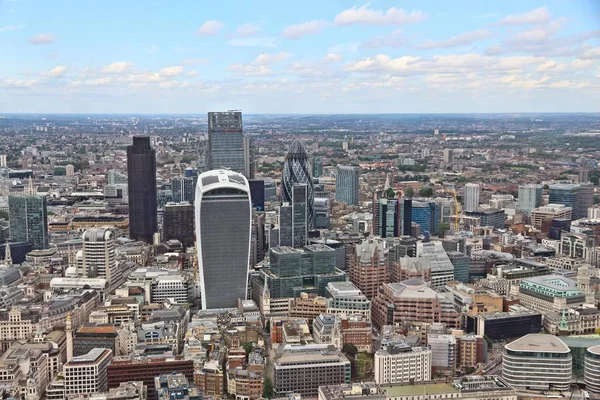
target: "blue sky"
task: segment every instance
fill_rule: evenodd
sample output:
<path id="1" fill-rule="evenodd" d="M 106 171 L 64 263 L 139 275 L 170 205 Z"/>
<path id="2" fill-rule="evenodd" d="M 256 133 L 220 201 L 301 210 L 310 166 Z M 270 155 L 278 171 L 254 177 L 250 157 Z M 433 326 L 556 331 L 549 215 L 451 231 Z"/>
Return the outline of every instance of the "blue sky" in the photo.
<path id="1" fill-rule="evenodd" d="M 0 0 L 0 112 L 99 113 L 204 113 L 211 110 L 241 109 L 249 113 L 565 112 L 600 111 L 600 0 L 413 1 L 273 0 L 120 1 Z"/>

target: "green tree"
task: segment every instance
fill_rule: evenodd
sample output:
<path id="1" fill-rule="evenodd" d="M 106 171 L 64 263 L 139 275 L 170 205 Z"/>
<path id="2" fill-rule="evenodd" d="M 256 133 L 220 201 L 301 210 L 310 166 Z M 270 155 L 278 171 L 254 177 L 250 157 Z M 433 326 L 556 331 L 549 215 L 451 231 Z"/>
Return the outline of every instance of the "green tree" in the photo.
<path id="1" fill-rule="evenodd" d="M 437 232 L 436 232 L 439 237 L 444 237 L 445 233 L 449 230 L 449 224 L 445 222 L 440 222 L 437 229 Z"/>
<path id="2" fill-rule="evenodd" d="M 433 188 L 430 186 L 426 186 L 422 188 L 421 188 L 419 192 L 419 195 L 422 197 L 432 197 L 434 192 Z"/>
<path id="3" fill-rule="evenodd" d="M 387 189 L 386 194 L 388 199 L 392 199 L 395 198 L 396 194 L 393 188 L 391 188 L 391 187 Z"/>
<path id="4" fill-rule="evenodd" d="M 274 397 L 274 391 L 273 384 L 270 377 L 266 376 L 264 380 L 262 396 L 264 398 L 270 399 Z"/>
<path id="5" fill-rule="evenodd" d="M 63 167 L 55 167 L 53 171 L 53 174 L 56 176 L 62 176 L 66 175 L 66 169 Z"/>
<path id="6" fill-rule="evenodd" d="M 411 187 L 409 187 L 404 190 L 404 196 L 407 197 L 413 197 L 414 195 L 414 189 Z"/>
<path id="7" fill-rule="evenodd" d="M 347 343 L 343 345 L 342 350 L 343 353 L 353 358 L 358 354 L 358 350 L 354 344 L 350 343 Z"/>
<path id="8" fill-rule="evenodd" d="M 242 345 L 246 353 L 246 356 L 250 355 L 249 354 L 253 349 L 253 344 L 250 342 L 244 342 Z"/>

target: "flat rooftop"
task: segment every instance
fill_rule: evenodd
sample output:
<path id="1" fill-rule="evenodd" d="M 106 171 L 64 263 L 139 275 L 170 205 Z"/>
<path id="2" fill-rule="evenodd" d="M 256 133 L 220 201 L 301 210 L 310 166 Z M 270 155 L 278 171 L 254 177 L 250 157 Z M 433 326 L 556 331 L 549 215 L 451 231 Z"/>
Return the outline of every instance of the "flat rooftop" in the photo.
<path id="1" fill-rule="evenodd" d="M 382 387 L 382 391 L 385 393 L 387 398 L 392 397 L 415 395 L 455 393 L 459 393 L 459 390 L 453 385 L 446 383 L 428 383 L 424 384 L 419 384 L 402 386 L 396 385 L 389 387 Z"/>

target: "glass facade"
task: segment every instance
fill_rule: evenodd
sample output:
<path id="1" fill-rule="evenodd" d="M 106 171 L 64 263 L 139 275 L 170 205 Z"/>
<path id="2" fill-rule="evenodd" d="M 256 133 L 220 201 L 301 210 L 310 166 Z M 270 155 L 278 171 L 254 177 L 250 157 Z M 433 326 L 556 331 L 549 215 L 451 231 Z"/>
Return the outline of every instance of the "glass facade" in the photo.
<path id="1" fill-rule="evenodd" d="M 357 167 L 340 165 L 337 167 L 336 186 L 336 201 L 348 204 L 349 205 L 359 205 L 359 170 Z"/>
<path id="2" fill-rule="evenodd" d="M 292 202 L 293 216 L 292 220 L 293 232 L 293 239 L 292 246 L 296 248 L 302 247 L 307 244 L 308 230 L 308 185 L 304 184 L 295 184 L 292 189 Z"/>
<path id="3" fill-rule="evenodd" d="M 189 176 L 191 177 L 180 177 L 171 179 L 172 194 L 173 200 L 175 203 L 186 202 L 193 203 L 195 199 L 195 192 L 197 181 L 197 177 Z"/>
<path id="4" fill-rule="evenodd" d="M 127 151 L 128 180 L 129 200 L 129 223 L 130 237 L 133 239 L 151 243 L 153 234 L 158 231 L 157 210 L 158 204 L 156 181 L 156 158 L 155 151 L 150 145 L 150 138 L 147 136 L 134 136 L 132 145 L 128 146 Z"/>
<path id="5" fill-rule="evenodd" d="M 196 216 L 196 232 L 198 251 L 198 258 L 202 292 L 202 309 L 235 308 L 239 298 L 246 299 L 250 250 L 251 204 L 247 181 L 240 175 L 227 171 L 210 171 L 200 176 L 202 183 L 198 185 L 195 208 Z"/>
<path id="6" fill-rule="evenodd" d="M 47 249 L 49 244 L 46 198 L 44 196 L 32 195 L 17 195 L 15 196 L 9 196 L 9 204 L 10 230 L 12 240 L 16 242 L 26 242 L 30 244 L 34 250 L 43 249 Z"/>
<path id="7" fill-rule="evenodd" d="M 228 169 L 241 174 L 246 174 L 247 169 L 245 164 L 250 161 L 246 159 L 246 153 L 244 143 L 244 138 L 242 120 L 242 113 L 238 111 L 230 111 L 228 112 L 208 112 L 208 119 L 209 157 L 209 167 L 212 169 Z"/>
<path id="8" fill-rule="evenodd" d="M 302 143 L 298 140 L 294 140 L 292 143 L 286 156 L 283 172 L 281 193 L 282 201 L 289 202 L 293 202 L 293 189 L 295 184 L 305 184 L 307 188 L 307 198 L 308 228 L 312 229 L 314 221 L 314 189 L 312 179 L 310 175 L 308 155 Z"/>

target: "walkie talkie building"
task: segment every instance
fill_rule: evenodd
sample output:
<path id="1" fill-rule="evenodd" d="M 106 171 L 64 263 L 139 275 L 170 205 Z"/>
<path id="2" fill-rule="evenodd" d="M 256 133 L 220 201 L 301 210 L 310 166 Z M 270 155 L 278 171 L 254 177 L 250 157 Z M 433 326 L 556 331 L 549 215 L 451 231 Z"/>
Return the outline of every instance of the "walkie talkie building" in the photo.
<path id="1" fill-rule="evenodd" d="M 198 271 L 202 309 L 212 309 L 235 308 L 239 298 L 246 299 L 250 253 L 252 212 L 250 190 L 247 179 L 241 174 L 228 170 L 213 170 L 201 174 L 198 179 L 195 200 L 195 213 Z"/>

